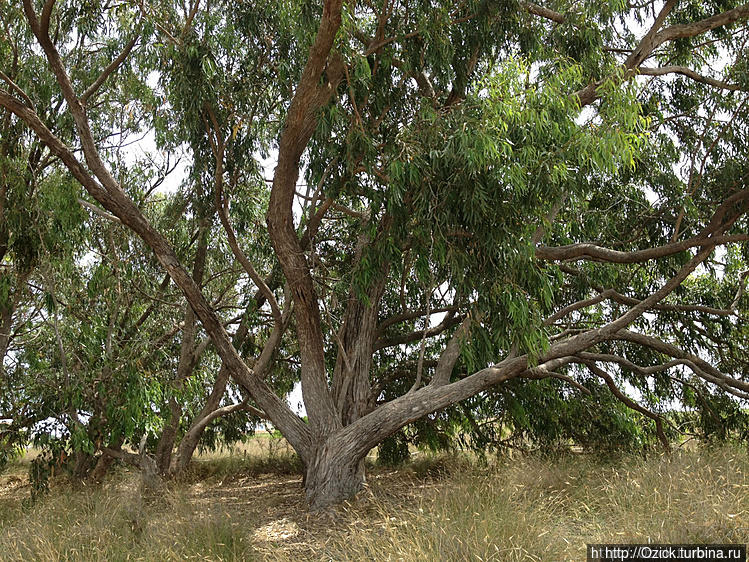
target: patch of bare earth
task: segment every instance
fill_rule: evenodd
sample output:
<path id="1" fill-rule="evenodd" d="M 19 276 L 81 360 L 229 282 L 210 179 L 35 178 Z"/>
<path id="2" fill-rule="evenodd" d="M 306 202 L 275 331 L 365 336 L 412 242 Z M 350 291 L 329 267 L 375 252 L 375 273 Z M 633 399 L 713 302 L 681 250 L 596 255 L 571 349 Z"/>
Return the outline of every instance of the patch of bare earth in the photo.
<path id="1" fill-rule="evenodd" d="M 437 488 L 440 478 L 427 475 L 419 478 L 411 472 L 374 468 L 369 471 L 365 488 L 353 500 L 322 512 L 309 513 L 300 477 L 268 473 L 245 477 L 229 477 L 217 482 L 202 481 L 191 485 L 187 491 L 187 497 L 197 510 L 213 511 L 218 505 L 226 516 L 238 526 L 251 529 L 251 541 L 255 550 L 267 560 L 329 560 L 328 545 L 333 541 L 340 543 L 348 535 L 370 532 L 377 535 L 392 513 L 397 513 L 399 507 L 412 506 L 429 491 Z"/>

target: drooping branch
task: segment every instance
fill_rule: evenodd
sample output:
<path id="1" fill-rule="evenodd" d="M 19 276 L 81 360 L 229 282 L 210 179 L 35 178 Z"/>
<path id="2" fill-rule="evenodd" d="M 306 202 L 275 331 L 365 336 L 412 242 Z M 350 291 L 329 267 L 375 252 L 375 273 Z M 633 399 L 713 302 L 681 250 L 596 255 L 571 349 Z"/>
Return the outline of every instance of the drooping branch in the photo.
<path id="1" fill-rule="evenodd" d="M 620 293 L 613 289 L 607 289 L 601 291 L 598 295 L 572 303 L 550 316 L 544 321 L 544 325 L 549 326 L 571 313 L 581 309 L 601 303 L 605 300 L 609 300 L 629 306 L 635 306 L 642 303 L 642 299 L 627 296 Z M 656 311 L 676 312 L 681 313 L 686 312 L 691 313 L 696 312 L 718 316 L 727 316 L 738 315 L 736 308 L 738 300 L 734 298 L 734 302 L 728 308 L 724 309 L 701 305 L 676 304 L 664 303 L 656 303 L 649 310 Z M 739 286 L 739 292 L 744 285 L 741 282 Z"/>
<path id="2" fill-rule="evenodd" d="M 122 224 L 119 218 L 101 209 L 95 205 L 81 198 L 78 198 L 78 203 L 85 208 L 90 210 L 95 214 L 105 219 L 118 224 Z"/>
<path id="3" fill-rule="evenodd" d="M 584 308 L 598 304 L 610 297 L 612 290 L 607 290 L 594 297 L 578 301 L 567 306 L 545 319 L 543 325 L 549 326 L 571 313 Z"/>
<path id="4" fill-rule="evenodd" d="M 268 415 L 264 412 L 254 407 L 245 400 L 244 401 L 215 409 L 192 426 L 183 439 L 190 439 L 193 433 L 200 434 L 212 422 L 220 417 L 226 416 L 232 413 L 240 411 L 245 411 L 258 418 L 268 420 Z"/>
<path id="5" fill-rule="evenodd" d="M 708 373 L 702 369 L 692 361 L 686 358 L 674 359 L 661 364 L 645 367 L 636 364 L 621 356 L 610 354 L 586 352 L 582 352 L 577 355 L 585 361 L 594 361 L 615 363 L 639 375 L 646 376 L 661 372 L 666 372 L 672 368 L 681 365 L 690 369 L 695 375 L 708 382 L 717 386 L 726 392 L 742 399 L 749 399 L 749 394 L 733 388 L 724 382 Z M 666 373 L 669 378 L 683 384 L 690 384 L 670 374 Z"/>
<path id="6" fill-rule="evenodd" d="M 616 398 L 630 408 L 643 414 L 651 419 L 655 422 L 657 436 L 662 446 L 665 451 L 670 451 L 670 445 L 663 428 L 663 421 L 661 416 L 634 401 L 620 390 L 609 373 L 600 368 L 593 362 L 586 362 L 585 364 L 591 372 L 603 379 Z"/>
<path id="7" fill-rule="evenodd" d="M 36 109 L 33 102 L 23 89 L 18 86 L 12 79 L 0 70 L 0 79 L 4 80 L 10 86 L 12 90 L 19 94 L 25 101 L 31 109 Z"/>
<path id="8" fill-rule="evenodd" d="M 734 304 L 725 309 L 718 308 L 702 305 L 676 304 L 660 303 L 653 306 L 651 310 L 665 311 L 670 312 L 696 312 L 718 316 L 729 316 L 738 314 Z M 623 295 L 615 290 L 610 290 L 607 297 L 616 302 L 630 306 L 638 304 L 642 300 Z"/>
<path id="9" fill-rule="evenodd" d="M 728 387 L 749 393 L 749 382 L 733 378 L 723 373 L 708 362 L 696 355 L 687 352 L 658 338 L 626 330 L 622 330 L 615 333 L 613 338 L 639 344 L 669 356 L 689 362 L 687 365 L 699 376 L 724 388 Z"/>
<path id="10" fill-rule="evenodd" d="M 676 359 L 663 363 L 646 367 L 637 364 L 623 357 L 617 355 L 605 353 L 582 352 L 576 355 L 587 361 L 616 363 L 627 369 L 632 371 L 640 375 L 647 376 L 657 373 L 663 372 L 676 366 L 683 365 L 689 366 L 689 361 L 682 359 Z"/>
<path id="11" fill-rule="evenodd" d="M 548 364 L 529 369 L 520 376 L 523 378 L 540 380 L 538 379 L 554 378 L 561 380 L 569 384 L 584 394 L 591 395 L 591 391 L 582 385 L 569 375 L 564 374 L 553 371 Z M 562 365 L 574 362 L 574 358 L 570 357 L 560 361 L 555 362 L 554 368 L 557 368 Z"/>

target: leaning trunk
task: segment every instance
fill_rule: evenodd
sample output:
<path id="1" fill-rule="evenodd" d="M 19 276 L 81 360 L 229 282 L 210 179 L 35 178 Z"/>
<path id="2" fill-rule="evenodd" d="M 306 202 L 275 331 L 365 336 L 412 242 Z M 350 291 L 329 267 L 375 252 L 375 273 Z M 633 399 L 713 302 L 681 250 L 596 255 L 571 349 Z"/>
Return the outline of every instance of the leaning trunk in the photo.
<path id="1" fill-rule="evenodd" d="M 204 423 L 218 408 L 222 398 L 225 392 L 229 377 L 229 370 L 222 366 L 213 388 L 204 406 L 198 416 L 194 419 L 190 428 L 185 434 L 180 442 L 176 452 L 172 457 L 169 472 L 171 476 L 176 476 L 183 472 L 189 464 L 208 423 Z"/>

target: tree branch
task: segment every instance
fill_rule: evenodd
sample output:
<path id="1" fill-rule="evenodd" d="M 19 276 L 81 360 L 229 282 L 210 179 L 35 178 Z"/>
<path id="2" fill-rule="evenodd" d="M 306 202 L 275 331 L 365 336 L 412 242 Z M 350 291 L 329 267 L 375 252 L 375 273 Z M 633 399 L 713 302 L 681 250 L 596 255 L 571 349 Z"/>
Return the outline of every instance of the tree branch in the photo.
<path id="1" fill-rule="evenodd" d="M 18 93 L 26 102 L 31 109 L 36 110 L 33 102 L 23 89 L 18 86 L 13 80 L 0 70 L 0 78 L 6 82 L 10 86 L 12 90 Z"/>
<path id="2" fill-rule="evenodd" d="M 655 413 L 634 401 L 621 391 L 616 385 L 612 377 L 608 373 L 601 369 L 593 362 L 586 362 L 585 364 L 591 372 L 603 379 L 615 397 L 630 408 L 639 412 L 653 420 L 655 422 L 657 434 L 662 446 L 665 451 L 670 451 L 670 444 L 665 434 L 663 427 L 663 421 L 660 415 Z"/>
<path id="3" fill-rule="evenodd" d="M 530 2 L 521 2 L 520 5 L 529 13 L 549 20 L 562 25 L 566 20 L 566 17 L 562 14 L 534 3 Z"/>
<path id="4" fill-rule="evenodd" d="M 85 105 L 90 97 L 95 93 L 112 73 L 118 69 L 128 56 L 137 42 L 140 34 L 136 34 L 128 43 L 121 52 L 103 71 L 100 75 L 84 92 L 80 97 L 81 104 Z"/>
<path id="5" fill-rule="evenodd" d="M 211 128 L 208 122 L 204 123 L 214 152 L 215 162 L 215 204 L 223 227 L 227 234 L 228 242 L 233 253 L 270 305 L 275 322 L 279 324 L 282 320 L 282 315 L 275 297 L 263 279 L 257 272 L 239 245 L 234 231 L 228 218 L 228 204 L 224 196 L 223 187 L 223 164 L 225 145 L 223 136 L 215 115 L 210 105 L 206 104 L 205 108 L 210 118 L 213 129 L 213 135 L 211 139 Z"/>
<path id="6" fill-rule="evenodd" d="M 423 337 L 431 337 L 437 335 L 458 324 L 465 318 L 461 315 L 448 314 L 439 325 L 424 330 L 420 330 L 394 336 L 390 338 L 379 338 L 374 345 L 373 352 L 384 348 L 420 340 Z"/>
<path id="7" fill-rule="evenodd" d="M 729 387 L 740 390 L 744 393 L 749 393 L 749 382 L 736 379 L 725 374 L 700 357 L 683 350 L 658 338 L 625 330 L 620 330 L 612 338 L 639 344 L 669 356 L 682 360 L 699 376 L 725 389 Z"/>
<path id="8" fill-rule="evenodd" d="M 587 260 L 611 263 L 632 264 L 673 255 L 688 249 L 709 244 L 720 245 L 737 242 L 749 241 L 749 234 L 736 234 L 710 237 L 703 235 L 697 236 L 686 240 L 652 248 L 628 252 L 624 252 L 602 247 L 589 243 L 578 243 L 565 246 L 553 247 L 541 246 L 536 249 L 536 257 L 541 260 L 550 261 L 570 261 Z"/>
<path id="9" fill-rule="evenodd" d="M 459 327 L 452 336 L 447 345 L 440 356 L 433 376 L 430 385 L 436 386 L 440 386 L 448 383 L 450 379 L 455 364 L 460 355 L 461 345 L 470 332 L 471 322 L 471 318 L 468 314 Z"/>
<path id="10" fill-rule="evenodd" d="M 643 67 L 638 68 L 640 75 L 657 76 L 661 76 L 669 74 L 680 74 L 689 78 L 697 82 L 703 83 L 717 88 L 734 91 L 738 91 L 745 90 L 740 86 L 735 84 L 731 84 L 705 76 L 699 74 L 695 71 L 686 67 L 671 65 L 657 68 Z"/>
<path id="11" fill-rule="evenodd" d="M 274 424 L 282 430 L 299 454 L 304 457 L 310 453 L 311 434 L 306 424 L 262 381 L 246 366 L 237 352 L 216 313 L 207 302 L 201 291 L 181 264 L 169 243 L 146 219 L 105 167 L 97 150 L 83 106 L 77 98 L 57 51 L 47 35 L 40 28 L 30 0 L 24 0 L 24 9 L 30 25 L 44 51 L 74 119 L 88 167 L 97 179 L 93 178 L 75 157 L 68 147 L 50 132 L 35 112 L 21 104 L 6 92 L 0 89 L 0 104 L 10 110 L 23 120 L 66 166 L 91 195 L 143 239 L 146 244 L 152 248 L 159 261 L 182 291 L 212 340 L 223 361 L 230 369 L 233 377 L 248 390 L 258 404 L 272 416 Z"/>

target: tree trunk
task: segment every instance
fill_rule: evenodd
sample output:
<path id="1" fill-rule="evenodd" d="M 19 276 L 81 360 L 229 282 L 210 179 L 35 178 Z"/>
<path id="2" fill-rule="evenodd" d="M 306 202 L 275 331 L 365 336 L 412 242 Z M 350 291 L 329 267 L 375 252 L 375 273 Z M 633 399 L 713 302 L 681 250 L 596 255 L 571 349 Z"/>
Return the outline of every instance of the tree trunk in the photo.
<path id="1" fill-rule="evenodd" d="M 163 430 L 156 449 L 155 458 L 156 466 L 159 474 L 166 475 L 170 470 L 170 466 L 172 459 L 172 453 L 177 436 L 178 429 L 182 411 L 175 398 L 171 397 L 169 401 L 169 418 Z"/>
<path id="2" fill-rule="evenodd" d="M 176 452 L 172 457 L 169 472 L 171 476 L 176 476 L 183 472 L 188 466 L 207 425 L 207 424 L 200 423 L 207 418 L 218 409 L 221 399 L 225 392 L 229 377 L 229 372 L 226 368 L 222 366 L 209 396 L 203 408 L 193 421 L 191 427 L 185 434 L 179 444 Z"/>
<path id="3" fill-rule="evenodd" d="M 105 453 L 102 453 L 97 462 L 96 465 L 89 475 L 88 480 L 93 483 L 100 483 L 102 482 L 114 463 L 115 457 Z M 109 448 L 115 450 L 121 450 L 122 445 L 124 442 L 124 438 L 120 437 L 109 444 Z"/>
<path id="4" fill-rule="evenodd" d="M 106 475 L 107 475 L 113 464 L 115 459 L 107 454 L 102 454 L 98 459 L 96 465 L 89 475 L 88 480 L 92 483 L 101 483 Z"/>
<path id="5" fill-rule="evenodd" d="M 80 482 L 84 480 L 89 473 L 94 467 L 97 462 L 93 455 L 83 451 L 76 451 L 72 456 L 73 460 L 71 472 L 74 481 Z"/>
<path id="6" fill-rule="evenodd" d="M 363 488 L 365 482 L 364 459 L 355 457 L 344 452 L 335 444 L 335 440 L 329 440 L 319 448 L 312 463 L 307 468 L 305 478 L 305 490 L 310 510 L 315 511 L 327 508 L 351 498 Z"/>
<path id="7" fill-rule="evenodd" d="M 199 361 L 201 353 L 195 343 L 197 330 L 195 313 L 189 304 L 185 304 L 185 309 L 179 360 L 175 380 L 172 385 L 176 391 L 183 388 L 187 379 L 192 376 Z M 173 460 L 173 451 L 179 429 L 180 421 L 183 415 L 182 408 L 174 396 L 173 396 L 168 399 L 169 418 L 165 425 L 157 446 L 155 460 L 158 473 L 163 476 L 170 474 Z M 204 275 L 208 244 L 208 229 L 201 220 L 198 232 L 198 246 L 196 252 L 192 276 L 196 284 L 200 287 Z"/>

